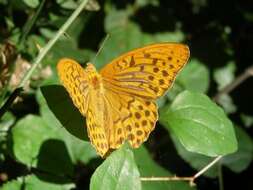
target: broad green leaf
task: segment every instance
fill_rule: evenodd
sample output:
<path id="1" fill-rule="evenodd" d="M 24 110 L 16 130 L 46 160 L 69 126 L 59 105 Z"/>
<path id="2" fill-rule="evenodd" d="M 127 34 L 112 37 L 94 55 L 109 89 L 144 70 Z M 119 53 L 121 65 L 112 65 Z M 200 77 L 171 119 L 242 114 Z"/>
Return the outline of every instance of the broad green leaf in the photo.
<path id="1" fill-rule="evenodd" d="M 75 185 L 71 183 L 65 184 L 56 184 L 47 182 L 40 179 L 34 175 L 27 175 L 29 176 L 19 177 L 18 179 L 10 181 L 5 184 L 1 187 L 1 190 L 19 190 L 23 189 L 28 190 L 41 190 L 45 189 L 52 190 L 69 190 L 75 187 Z"/>
<path id="2" fill-rule="evenodd" d="M 36 8 L 39 4 L 40 3 L 39 0 L 23 0 L 23 2 L 27 5 L 32 8 Z"/>
<path id="3" fill-rule="evenodd" d="M 144 146 L 139 147 L 141 148 L 135 149 L 134 150 L 134 154 L 136 162 L 137 165 L 140 172 L 141 177 L 155 177 L 168 176 L 172 176 L 174 175 L 160 166 L 153 160 L 152 160 L 150 155 Z M 188 183 L 186 182 L 178 181 L 180 182 L 161 182 L 163 181 L 151 182 L 143 181 L 142 184 L 142 190 L 162 190 L 166 189 L 171 190 L 192 190 L 196 188 L 194 187 L 190 187 Z"/>
<path id="4" fill-rule="evenodd" d="M 186 90 L 194 91 L 196 92 L 205 93 L 208 91 L 209 85 L 209 72 L 205 65 L 199 61 L 195 59 L 192 59 L 182 70 L 178 76 L 176 82 L 180 85 Z"/>
<path id="5" fill-rule="evenodd" d="M 60 140 L 59 129 L 50 127 L 43 121 L 40 117 L 32 115 L 28 115 L 22 119 L 18 121 L 14 128 L 12 128 L 11 134 L 12 138 L 11 140 L 12 150 L 14 155 L 17 160 L 29 166 L 40 168 L 44 170 L 59 173 L 63 173 L 72 174 L 74 169 L 65 143 Z"/>
<path id="6" fill-rule="evenodd" d="M 141 190 L 140 175 L 137 167 L 135 163 L 134 157 L 132 152 L 131 149 L 129 149 L 127 144 L 126 144 L 119 149 L 113 152 L 96 170 L 91 177 L 90 190 L 102 190 L 106 189 L 115 190 Z"/>
<path id="7" fill-rule="evenodd" d="M 237 142 L 231 121 L 227 117 L 222 109 L 213 102 L 205 95 L 188 91 L 184 91 L 178 95 L 171 105 L 161 109 L 160 121 L 164 127 L 174 133 L 187 150 L 209 156 L 213 156 L 224 155 L 235 152 L 237 149 Z"/>
<path id="8" fill-rule="evenodd" d="M 175 81 L 175 82 L 172 87 L 171 90 L 170 88 L 166 94 L 166 97 L 171 101 L 173 101 L 176 97 L 176 96 L 182 92 L 183 91 L 184 91 L 183 87 L 182 86 L 178 84 L 177 79 L 177 77 Z"/>
<path id="9" fill-rule="evenodd" d="M 218 85 L 218 89 L 220 89 L 224 87 L 233 81 L 236 69 L 235 63 L 233 62 L 229 62 L 227 65 L 221 68 L 215 70 L 214 73 L 214 79 Z"/>
<path id="10" fill-rule="evenodd" d="M 222 163 L 233 171 L 238 173 L 243 171 L 244 170 L 249 166 L 253 159 L 253 142 L 250 136 L 242 129 L 238 127 L 235 127 L 235 130 L 238 141 L 238 150 L 234 153 L 224 157 L 222 160 Z"/>
<path id="11" fill-rule="evenodd" d="M 210 163 L 214 158 L 210 157 L 200 154 L 188 151 L 179 141 L 178 138 L 177 138 L 171 133 L 170 135 L 173 142 L 177 151 L 181 158 L 185 160 L 192 168 L 196 169 L 196 172 L 199 171 Z M 203 175 L 209 177 L 217 177 L 218 171 L 217 165 L 215 165 L 210 168 L 210 169 L 206 171 Z"/>
<path id="12" fill-rule="evenodd" d="M 248 167 L 251 162 L 253 158 L 253 143 L 249 136 L 243 130 L 238 127 L 235 127 L 236 136 L 238 140 L 238 150 L 234 153 L 223 157 L 221 161 L 223 165 L 229 168 L 233 171 L 236 172 L 240 172 L 244 170 Z M 210 163 L 214 158 L 208 157 L 200 154 L 187 151 L 173 134 L 171 134 L 172 139 L 174 143 L 176 149 L 180 156 L 195 169 L 199 171 L 200 170 Z M 214 165 L 214 166 L 204 173 L 203 175 L 210 177 L 216 177 L 218 174 L 218 169 L 216 165 Z"/>
<path id="13" fill-rule="evenodd" d="M 14 156 L 18 161 L 30 166 L 36 167 L 48 172 L 64 175 L 64 174 L 69 176 L 73 175 L 74 168 L 74 164 L 80 162 L 87 163 L 91 159 L 97 157 L 95 150 L 91 147 L 90 143 L 83 141 L 79 140 L 67 133 L 65 129 L 53 125 L 49 125 L 40 117 L 32 115 L 28 115 L 19 121 L 17 123 L 12 129 L 10 139 L 10 145 L 9 149 L 11 149 Z M 64 179 L 58 179 L 63 183 L 68 182 L 69 178 L 62 178 Z"/>

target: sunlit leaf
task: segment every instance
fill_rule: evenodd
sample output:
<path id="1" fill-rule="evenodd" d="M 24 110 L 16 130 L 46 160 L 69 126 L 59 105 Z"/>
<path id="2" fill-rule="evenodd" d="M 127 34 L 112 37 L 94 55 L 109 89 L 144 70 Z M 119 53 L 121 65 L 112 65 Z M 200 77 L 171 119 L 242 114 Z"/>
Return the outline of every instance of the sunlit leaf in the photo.
<path id="1" fill-rule="evenodd" d="M 40 190 L 44 189 L 57 190 L 68 190 L 75 187 L 75 185 L 71 183 L 67 184 L 56 184 L 44 181 L 38 178 L 34 175 L 27 175 L 29 176 L 19 177 L 18 179 L 10 181 L 2 186 L 1 189 L 2 190 L 23 190 L 21 189 L 30 190 Z"/>
<path id="2" fill-rule="evenodd" d="M 223 110 L 214 103 L 206 96 L 202 94 L 186 91 L 179 94 L 173 102 L 171 106 L 168 106 L 162 109 L 160 113 L 160 121 L 163 125 L 167 129 L 175 134 L 175 135 L 184 146 L 188 150 L 193 152 L 200 153 L 205 155 L 212 156 L 224 155 L 235 152 L 237 149 L 237 141 L 234 133 L 233 126 L 230 120 L 228 119 Z"/>
<path id="3" fill-rule="evenodd" d="M 112 153 L 96 170 L 91 177 L 90 190 L 101 190 L 105 189 L 116 190 L 140 190 L 141 188 L 140 178 L 138 169 L 135 163 L 134 157 L 132 152 L 131 149 L 129 149 L 127 145 L 124 145 L 124 146 L 117 150 Z"/>

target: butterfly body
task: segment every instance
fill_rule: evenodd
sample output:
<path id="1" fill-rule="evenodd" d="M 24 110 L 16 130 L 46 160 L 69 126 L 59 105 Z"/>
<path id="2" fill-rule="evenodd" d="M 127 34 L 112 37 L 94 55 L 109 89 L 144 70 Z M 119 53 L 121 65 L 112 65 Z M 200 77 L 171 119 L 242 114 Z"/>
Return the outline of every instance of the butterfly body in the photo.
<path id="1" fill-rule="evenodd" d="M 92 144 L 100 155 L 103 157 L 112 149 L 117 149 L 127 140 L 133 148 L 137 148 L 147 139 L 151 131 L 155 128 L 155 124 L 158 119 L 158 110 L 155 101 L 158 97 L 162 96 L 172 85 L 177 74 L 187 61 L 189 57 L 189 50 L 187 46 L 181 44 L 171 43 L 162 43 L 148 46 L 131 51 L 121 56 L 105 66 L 100 72 L 97 72 L 95 67 L 89 62 L 84 70 L 78 63 L 73 60 L 64 58 L 60 60 L 57 66 L 59 76 L 63 84 L 67 90 L 75 105 L 86 118 L 86 122 L 88 130 L 88 135 Z"/>

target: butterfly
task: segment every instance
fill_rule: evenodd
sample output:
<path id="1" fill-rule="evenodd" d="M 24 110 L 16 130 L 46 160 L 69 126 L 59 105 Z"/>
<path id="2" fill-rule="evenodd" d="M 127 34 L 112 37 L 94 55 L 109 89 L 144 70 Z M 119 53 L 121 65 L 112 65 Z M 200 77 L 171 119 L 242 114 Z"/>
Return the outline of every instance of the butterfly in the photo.
<path id="1" fill-rule="evenodd" d="M 68 92 L 74 104 L 86 119 L 88 135 L 92 145 L 94 146 L 98 154 L 102 157 L 106 157 L 112 150 L 117 149 L 126 141 L 134 148 L 138 148 L 143 142 L 147 140 L 150 134 L 154 129 L 158 118 L 158 109 L 155 101 L 164 94 L 172 85 L 177 74 L 187 62 L 190 54 L 188 46 L 176 43 L 157 43 L 130 51 L 118 57 L 105 66 L 98 72 L 93 64 L 87 63 L 85 70 L 75 61 L 68 58 L 64 58 L 59 61 L 57 65 L 57 69 L 60 80 Z"/>

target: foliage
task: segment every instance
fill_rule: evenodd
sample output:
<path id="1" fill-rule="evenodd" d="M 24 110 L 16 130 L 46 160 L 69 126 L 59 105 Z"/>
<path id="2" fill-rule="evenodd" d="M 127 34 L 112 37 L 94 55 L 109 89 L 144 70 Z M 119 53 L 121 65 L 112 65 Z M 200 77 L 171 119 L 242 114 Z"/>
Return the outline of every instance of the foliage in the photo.
<path id="1" fill-rule="evenodd" d="M 239 176 L 241 172 L 249 173 L 250 166 L 252 170 L 253 148 L 252 134 L 253 112 L 247 101 L 247 110 L 242 110 L 243 101 L 228 93 L 223 94 L 214 102 L 212 97 L 234 81 L 238 73 L 246 69 L 236 62 L 245 60 L 237 55 L 231 35 L 233 24 L 223 24 L 220 20 L 224 13 L 212 8 L 210 0 L 202 1 L 193 0 L 180 4 L 173 1 L 169 4 L 155 0 L 138 0 L 126 2 L 90 0 L 83 11 L 74 21 L 69 29 L 60 37 L 41 62 L 24 87 L 24 91 L 0 120 L 0 182 L 2 190 L 35 189 L 86 189 L 141 189 L 146 190 L 161 189 L 218 189 L 218 183 L 214 181 L 222 178 L 221 173 L 222 166 L 230 170 L 224 174 Z M 64 88 L 60 85 L 56 70 L 57 61 L 63 57 L 69 57 L 83 64 L 91 60 L 99 70 L 112 59 L 129 50 L 157 42 L 179 42 L 188 44 L 192 53 L 190 61 L 180 73 L 171 89 L 158 101 L 159 109 L 159 121 L 147 142 L 138 149 L 133 149 L 126 143 L 119 149 L 110 154 L 106 159 L 101 159 L 90 144 L 85 127 L 85 120 L 73 104 Z M 0 52 L 0 105 L 2 106 L 11 93 L 17 86 L 42 49 L 78 7 L 82 0 L 58 0 L 54 1 L 36 0 L 9 1 L 0 0 Z M 161 182 L 141 181 L 141 177 L 164 176 L 189 176 L 200 170 L 213 160 L 217 156 L 223 156 L 219 163 L 203 174 L 203 182 L 194 187 L 183 181 L 171 182 Z M 238 17 L 245 25 L 253 23 L 252 14 L 243 7 Z M 210 23 L 211 16 L 204 14 L 206 10 L 219 13 Z M 97 55 L 97 52 L 107 34 L 110 35 Z M 248 52 L 247 56 L 253 60 L 252 55 Z M 230 8 L 237 11 L 236 6 Z"/>

